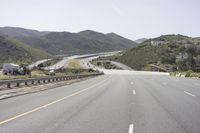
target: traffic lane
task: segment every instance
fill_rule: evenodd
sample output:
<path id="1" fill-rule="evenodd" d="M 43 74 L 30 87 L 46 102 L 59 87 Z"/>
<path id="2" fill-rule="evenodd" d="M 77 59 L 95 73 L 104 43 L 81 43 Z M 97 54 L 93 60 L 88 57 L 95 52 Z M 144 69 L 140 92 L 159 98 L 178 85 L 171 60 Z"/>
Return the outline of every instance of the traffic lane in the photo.
<path id="1" fill-rule="evenodd" d="M 58 130 L 58 133 L 72 132 L 73 133 L 84 133 L 88 132 L 103 133 L 124 133 L 128 132 L 128 129 L 131 122 L 132 124 L 131 117 L 131 105 L 132 107 L 131 101 L 132 95 L 131 86 L 128 81 L 124 76 L 115 75 L 111 77 L 115 77 L 116 79 L 111 82 L 106 88 L 107 91 L 101 95 L 95 100 L 92 101 L 87 107 L 65 124 Z"/>
<path id="2" fill-rule="evenodd" d="M 133 80 L 135 80 L 135 84 L 136 88 L 141 88 L 140 91 L 143 89 L 154 99 L 155 103 L 157 103 L 163 111 L 156 109 L 153 108 L 153 103 L 151 104 L 149 103 L 154 100 L 146 100 L 150 102 L 145 102 L 149 105 L 149 108 L 144 109 L 149 111 L 144 111 L 143 110 L 144 114 L 150 111 L 151 109 L 150 117 L 152 117 L 153 118 L 148 118 L 148 122 L 152 124 L 154 120 L 154 128 L 158 127 L 160 127 L 155 124 L 158 122 L 162 123 L 161 127 L 166 126 L 166 129 L 173 129 L 171 123 L 173 123 L 173 125 L 178 125 L 176 126 L 180 129 L 184 131 L 181 132 L 198 133 L 199 133 L 200 129 L 199 124 L 200 126 L 200 118 L 199 120 L 200 112 L 200 105 L 199 103 L 194 97 L 186 95 L 186 94 L 178 89 L 170 87 L 169 86 L 160 84 L 161 83 L 167 80 L 165 79 L 167 78 L 171 78 L 167 76 L 151 76 L 147 77 L 138 76 L 134 76 Z M 164 124 L 163 120 L 165 121 L 169 118 L 172 120 L 169 124 Z M 165 112 L 165 113 L 167 117 L 163 117 L 159 115 L 161 112 Z M 151 78 L 155 80 L 148 80 L 148 78 Z M 144 98 L 140 98 L 141 100 L 145 100 L 145 96 Z M 145 92 L 140 96 L 144 96 Z M 153 117 L 152 113 L 156 115 Z M 173 130 L 177 133 L 179 131 Z M 148 107 L 146 104 L 144 107 Z M 137 103 L 143 103 L 141 102 L 143 101 L 139 102 Z M 140 113 L 140 111 L 137 112 Z M 141 93 L 138 94 L 137 96 Z"/>
<path id="3" fill-rule="evenodd" d="M 170 88 L 176 89 L 183 93 L 188 94 L 191 96 L 196 97 L 196 100 L 199 101 L 200 99 L 200 80 L 198 79 L 186 78 L 180 77 L 164 76 L 154 76 L 152 77 L 146 77 L 147 80 L 151 80 L 158 83 L 159 84 L 163 85 L 164 86 L 168 86 Z"/>
<path id="4" fill-rule="evenodd" d="M 74 133 L 83 132 L 93 132 L 97 133 L 104 132 L 102 133 L 127 132 L 136 132 L 145 133 L 147 132 L 152 133 L 162 131 L 162 133 L 176 132 L 177 133 L 183 133 L 187 132 L 172 115 L 168 113 L 168 112 L 146 89 L 143 85 L 143 82 L 133 80 L 132 76 L 127 76 L 122 76 L 118 82 L 116 81 L 117 86 L 110 89 L 107 92 L 111 92 L 104 95 L 105 97 L 100 98 L 89 106 L 87 110 L 82 110 L 81 113 L 76 116 L 62 128 L 57 132 L 76 132 Z M 138 82 L 139 86 L 134 86 L 135 82 Z M 127 100 L 121 100 L 125 98 Z M 114 93 L 118 91 L 118 93 Z"/>
<path id="5" fill-rule="evenodd" d="M 162 80 L 166 80 L 169 85 L 171 85 L 175 86 L 183 91 L 185 91 L 190 92 L 196 94 L 194 95 L 198 97 L 196 98 L 200 98 L 200 80 L 198 79 L 191 78 L 177 77 L 172 77 L 165 79 L 167 78 L 163 77 L 164 79 Z"/>
<path id="6" fill-rule="evenodd" d="M 36 108 L 50 102 L 65 96 L 89 87 L 95 84 L 97 84 L 103 80 L 107 78 L 109 78 L 109 76 L 105 75 L 101 76 L 100 76 L 85 80 L 85 81 L 80 82 L 69 85 L 56 88 L 39 92 L 30 94 L 23 95 L 15 97 L 13 97 L 8 99 L 0 100 L 0 121 L 2 121 L 9 118 L 10 117 L 15 116 L 24 112 L 26 112 L 33 109 L 34 108 Z"/>
<path id="7" fill-rule="evenodd" d="M 1 131 L 5 133 L 10 132 L 14 133 L 17 132 L 23 133 L 24 132 L 40 132 L 44 133 L 46 132 L 50 133 L 61 132 L 96 132 L 94 133 L 107 132 L 111 133 L 113 132 L 117 133 L 118 132 L 124 132 L 128 130 L 129 119 L 130 109 L 129 102 L 128 102 L 130 98 L 126 96 L 131 95 L 128 89 L 120 89 L 124 86 L 119 78 L 112 77 L 104 83 L 90 90 L 73 97 L 67 100 L 62 101 L 58 103 L 28 115 L 5 124 L 1 126 Z"/>

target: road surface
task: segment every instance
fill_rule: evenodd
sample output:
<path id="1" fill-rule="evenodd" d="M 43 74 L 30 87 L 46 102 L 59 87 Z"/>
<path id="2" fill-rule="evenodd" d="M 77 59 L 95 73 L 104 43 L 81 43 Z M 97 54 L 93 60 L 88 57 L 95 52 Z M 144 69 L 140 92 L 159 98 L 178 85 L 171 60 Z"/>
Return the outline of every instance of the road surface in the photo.
<path id="1" fill-rule="evenodd" d="M 55 70 L 59 69 L 63 67 L 67 64 L 68 64 L 69 58 L 70 57 L 64 57 L 64 58 L 55 64 L 51 66 L 46 67 L 43 69 L 48 70 Z"/>
<path id="2" fill-rule="evenodd" d="M 29 65 L 28 68 L 31 68 L 36 67 L 40 64 L 48 61 L 52 59 L 42 59 L 44 60 L 40 60 Z"/>
<path id="3" fill-rule="evenodd" d="M 124 70 L 133 70 L 133 69 L 119 62 L 113 61 L 111 61 L 111 63 L 123 69 Z"/>
<path id="4" fill-rule="evenodd" d="M 97 58 L 99 56 L 111 56 L 119 53 L 122 51 L 115 51 L 111 52 L 106 52 L 91 54 L 79 55 L 75 55 L 66 57 L 62 57 L 64 58 L 55 64 L 51 66 L 46 67 L 43 69 L 48 70 L 55 70 L 60 69 L 64 67 L 67 67 L 68 66 L 71 59 L 77 59 L 81 58 L 86 58 L 87 60 L 93 58 Z M 90 66 L 85 66 L 84 63 L 82 65 L 82 62 L 86 61 L 83 59 L 83 61 L 80 59 L 80 62 L 84 69 L 85 68 L 91 68 Z M 42 62 L 41 63 L 45 62 L 45 60 L 44 60 L 40 60 L 42 61 L 39 61 L 33 64 L 32 66 L 34 65 L 38 65 L 38 63 Z M 91 67 L 93 68 L 95 67 Z"/>
<path id="5" fill-rule="evenodd" d="M 163 74 L 147 73 L 143 72 L 134 74 L 134 72 L 119 74 L 119 70 L 118 73 L 114 73 L 97 77 L 81 82 L 41 92 L 16 97 L 3 100 L 0 101 L 0 133 L 200 133 L 200 80 L 192 79 L 167 76 Z"/>

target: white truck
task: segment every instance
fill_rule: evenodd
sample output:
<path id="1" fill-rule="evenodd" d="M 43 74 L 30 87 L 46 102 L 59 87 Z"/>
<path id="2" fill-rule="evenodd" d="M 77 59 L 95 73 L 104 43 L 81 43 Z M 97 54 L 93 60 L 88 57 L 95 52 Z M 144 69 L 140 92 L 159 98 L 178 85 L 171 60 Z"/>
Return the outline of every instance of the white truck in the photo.
<path id="1" fill-rule="evenodd" d="M 20 66 L 16 64 L 10 63 L 5 64 L 3 65 L 3 69 L 1 70 L 3 70 L 3 74 L 8 75 L 9 74 L 13 75 L 11 74 L 16 74 L 20 68 Z"/>

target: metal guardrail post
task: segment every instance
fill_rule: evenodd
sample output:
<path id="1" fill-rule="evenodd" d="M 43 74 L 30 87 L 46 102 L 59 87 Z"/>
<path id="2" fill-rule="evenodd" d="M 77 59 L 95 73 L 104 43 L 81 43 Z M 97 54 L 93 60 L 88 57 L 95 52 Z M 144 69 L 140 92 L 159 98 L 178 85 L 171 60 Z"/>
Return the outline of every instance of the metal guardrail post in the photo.
<path id="1" fill-rule="evenodd" d="M 11 88 L 11 84 L 9 82 L 7 85 L 7 88 Z"/>
<path id="2" fill-rule="evenodd" d="M 19 87 L 20 85 L 20 83 L 18 81 L 16 86 Z"/>

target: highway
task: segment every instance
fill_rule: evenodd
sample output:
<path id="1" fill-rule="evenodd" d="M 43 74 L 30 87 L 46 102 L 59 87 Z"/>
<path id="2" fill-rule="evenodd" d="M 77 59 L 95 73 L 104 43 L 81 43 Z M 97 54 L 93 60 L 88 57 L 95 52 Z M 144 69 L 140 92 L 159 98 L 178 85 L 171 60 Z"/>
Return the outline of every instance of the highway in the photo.
<path id="1" fill-rule="evenodd" d="M 96 58 L 99 56 L 111 56 L 121 52 L 122 51 L 114 51 L 112 52 L 106 52 L 91 54 L 79 55 L 75 55 L 66 57 L 62 57 L 64 58 L 55 64 L 51 66 L 46 67 L 43 69 L 48 70 L 56 70 L 61 68 L 66 67 L 68 66 L 71 59 L 78 59 L 82 60 L 79 58 L 83 58 L 89 60 L 87 59 Z M 39 64 L 49 60 L 51 59 L 45 59 L 47 60 L 42 60 L 32 64 L 31 66 L 35 65 L 34 66 L 40 65 Z M 82 61 L 81 60 L 81 65 L 85 68 L 85 66 L 86 65 L 82 64 Z M 89 67 L 87 66 L 86 66 L 87 69 Z"/>
<path id="2" fill-rule="evenodd" d="M 119 62 L 113 61 L 111 61 L 111 63 L 123 69 L 124 70 L 133 70 L 133 69 Z"/>
<path id="3" fill-rule="evenodd" d="M 151 73 L 139 72 L 123 73 L 123 71 L 119 71 L 116 73 L 111 73 L 93 78 L 80 82 L 74 84 L 36 93 L 0 100 L 0 133 L 200 133 L 200 81 L 196 79 L 183 78 L 177 77 L 171 77 L 161 73 Z"/>
<path id="4" fill-rule="evenodd" d="M 48 61 L 52 59 L 42 59 L 44 60 L 40 60 L 33 63 L 29 65 L 28 64 L 28 68 L 30 68 L 30 69 L 34 67 L 39 65 L 40 64 Z"/>

